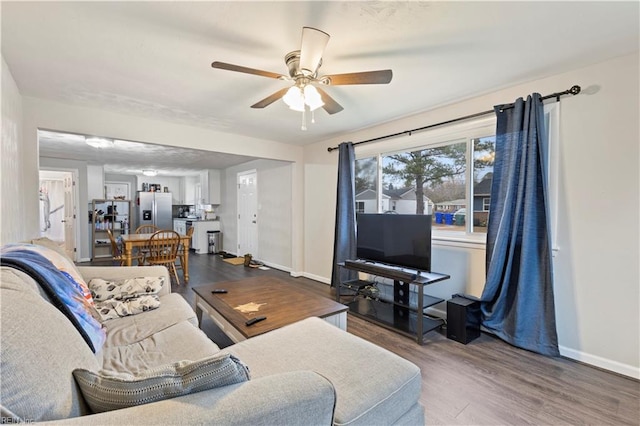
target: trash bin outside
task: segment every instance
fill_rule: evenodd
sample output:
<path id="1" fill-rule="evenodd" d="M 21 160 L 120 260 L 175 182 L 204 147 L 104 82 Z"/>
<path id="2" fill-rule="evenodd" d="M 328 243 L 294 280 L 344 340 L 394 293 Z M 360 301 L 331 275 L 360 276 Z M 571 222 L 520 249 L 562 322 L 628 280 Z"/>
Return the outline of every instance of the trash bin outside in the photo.
<path id="1" fill-rule="evenodd" d="M 463 214 L 456 214 L 455 217 L 455 224 L 458 226 L 463 226 L 465 223 L 465 215 Z"/>
<path id="2" fill-rule="evenodd" d="M 442 224 L 443 222 L 443 213 L 441 212 L 435 212 L 435 220 L 437 224 Z"/>
<path id="3" fill-rule="evenodd" d="M 444 220 L 446 225 L 453 225 L 454 221 L 454 214 L 452 213 L 445 213 L 444 216 Z"/>
<path id="4" fill-rule="evenodd" d="M 219 252 L 222 250 L 221 243 L 221 231 L 207 231 L 208 243 L 208 254 L 214 254 Z"/>

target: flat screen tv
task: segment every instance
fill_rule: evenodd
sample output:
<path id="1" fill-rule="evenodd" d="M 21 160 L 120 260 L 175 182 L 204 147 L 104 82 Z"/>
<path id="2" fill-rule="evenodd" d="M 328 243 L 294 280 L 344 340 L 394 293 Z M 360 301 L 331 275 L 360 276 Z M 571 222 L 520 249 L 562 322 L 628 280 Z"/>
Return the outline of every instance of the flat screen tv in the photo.
<path id="1" fill-rule="evenodd" d="M 364 260 L 399 266 L 426 272 L 431 271 L 431 215 L 377 214 L 359 213 L 357 217 L 357 257 Z"/>

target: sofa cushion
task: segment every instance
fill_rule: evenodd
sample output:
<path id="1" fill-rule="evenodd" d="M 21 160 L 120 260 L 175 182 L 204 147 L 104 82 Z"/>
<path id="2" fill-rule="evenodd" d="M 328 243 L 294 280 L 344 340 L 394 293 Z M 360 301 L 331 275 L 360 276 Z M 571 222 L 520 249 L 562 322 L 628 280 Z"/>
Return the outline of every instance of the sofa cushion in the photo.
<path id="1" fill-rule="evenodd" d="M 136 375 L 148 370 L 164 365 L 187 359 L 198 359 L 205 358 L 217 353 L 221 350 L 203 332 L 188 321 L 182 321 L 154 333 L 143 339 L 128 344 L 114 345 L 106 344 L 100 354 L 102 362 L 102 369 Z M 126 318 L 135 318 L 150 315 L 157 311 L 151 311 L 143 314 Z M 105 322 L 120 321 L 118 319 Z"/>
<path id="2" fill-rule="evenodd" d="M 195 361 L 182 361 L 148 370 L 135 375 L 102 370 L 97 373 L 86 369 L 77 369 L 73 373 L 82 390 L 84 398 L 94 412 L 102 412 L 144 404 L 171 398 L 182 395 L 243 382 L 249 380 L 249 369 L 234 356 L 227 354 L 217 354 L 211 357 Z"/>
<path id="3" fill-rule="evenodd" d="M 417 404 L 422 384 L 420 370 L 416 365 L 386 350 L 337 328 L 318 318 L 310 318 L 299 322 L 247 340 L 225 348 L 222 352 L 234 354 L 249 365 L 254 378 L 290 371 L 303 370 L 315 371 L 328 379 L 335 386 L 337 397 L 334 424 L 341 425 L 381 425 L 393 424 L 400 419 Z"/>
<path id="4" fill-rule="evenodd" d="M 99 364 L 91 350 L 77 331 L 64 315 L 44 298 L 39 286 L 25 274 L 11 268 L 1 267 L 0 272 L 0 320 L 1 324 L 0 361 L 0 371 L 2 375 L 0 382 L 0 399 L 4 412 L 11 412 L 25 421 L 39 421 L 60 419 L 82 415 L 89 412 L 72 375 L 72 371 L 78 368 L 99 369 Z"/>
<path id="5" fill-rule="evenodd" d="M 186 321 L 197 327 L 198 323 L 193 309 L 185 300 L 182 296 L 176 293 L 172 293 L 165 296 L 160 296 L 160 307 L 154 310 L 148 311 L 143 314 L 113 319 L 102 322 L 107 334 L 107 340 L 104 346 L 122 346 L 136 343 L 146 339 L 158 332 L 166 329 L 178 323 Z"/>

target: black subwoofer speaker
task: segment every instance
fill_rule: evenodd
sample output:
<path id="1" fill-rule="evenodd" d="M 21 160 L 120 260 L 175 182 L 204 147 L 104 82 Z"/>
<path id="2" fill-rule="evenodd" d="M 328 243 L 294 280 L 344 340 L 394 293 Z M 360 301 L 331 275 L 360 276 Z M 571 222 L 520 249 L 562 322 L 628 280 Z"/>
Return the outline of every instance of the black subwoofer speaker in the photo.
<path id="1" fill-rule="evenodd" d="M 457 296 L 447 301 L 447 338 L 466 344 L 480 336 L 480 302 L 462 297 Z"/>

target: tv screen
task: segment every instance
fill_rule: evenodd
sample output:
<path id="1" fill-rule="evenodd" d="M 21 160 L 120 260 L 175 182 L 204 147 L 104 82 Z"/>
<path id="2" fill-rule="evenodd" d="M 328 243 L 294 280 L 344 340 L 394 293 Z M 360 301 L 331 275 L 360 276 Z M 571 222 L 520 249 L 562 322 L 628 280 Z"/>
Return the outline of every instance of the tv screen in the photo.
<path id="1" fill-rule="evenodd" d="M 431 271 L 431 215 L 377 214 L 370 214 L 362 213 L 357 215 L 357 258 L 366 260 L 405 267 L 427 272 Z"/>

